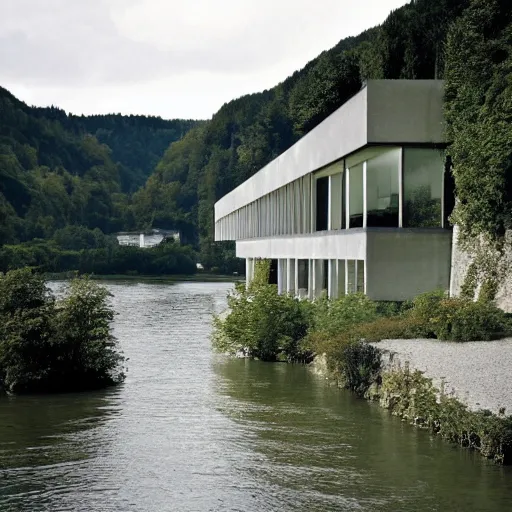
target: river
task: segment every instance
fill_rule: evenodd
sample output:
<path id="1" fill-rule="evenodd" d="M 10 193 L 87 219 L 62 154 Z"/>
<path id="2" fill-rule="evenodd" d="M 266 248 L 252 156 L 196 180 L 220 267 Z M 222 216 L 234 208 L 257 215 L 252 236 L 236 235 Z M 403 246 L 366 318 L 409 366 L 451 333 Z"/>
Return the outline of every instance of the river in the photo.
<path id="1" fill-rule="evenodd" d="M 108 282 L 116 312 L 115 333 L 128 360 L 127 381 L 120 387 L 101 392 L 47 396 L 0 397 L 0 512 L 79 511 L 90 512 L 287 511 L 462 511 L 510 511 L 512 507 L 512 470 L 496 466 L 467 451 L 462 450 L 404 424 L 380 408 L 330 386 L 302 366 L 227 359 L 212 353 L 209 338 L 212 315 L 225 309 L 229 283 L 160 283 Z"/>

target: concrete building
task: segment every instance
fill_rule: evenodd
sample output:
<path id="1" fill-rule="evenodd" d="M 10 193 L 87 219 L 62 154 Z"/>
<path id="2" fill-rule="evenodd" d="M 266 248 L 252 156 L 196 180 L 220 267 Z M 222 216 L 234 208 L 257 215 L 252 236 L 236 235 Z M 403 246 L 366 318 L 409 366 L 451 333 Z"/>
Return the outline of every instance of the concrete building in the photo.
<path id="1" fill-rule="evenodd" d="M 360 291 L 377 300 L 404 300 L 426 291 L 449 288 L 452 233 L 447 220 L 453 206 L 453 188 L 444 153 L 446 145 L 442 108 L 443 82 L 435 80 L 371 80 L 358 93 L 289 149 L 216 203 L 215 208 L 215 240 L 236 240 L 237 257 L 246 258 L 247 282 L 253 277 L 255 258 L 272 259 L 271 277 L 280 290 L 315 299 L 325 291 L 330 297 Z"/>
<path id="2" fill-rule="evenodd" d="M 176 243 L 180 243 L 180 235 L 178 231 L 172 231 L 166 230 L 154 229 L 144 233 L 138 232 L 121 232 L 116 235 L 119 245 L 126 246 L 131 246 L 143 248 L 150 248 L 159 245 L 164 239 L 173 238 Z"/>

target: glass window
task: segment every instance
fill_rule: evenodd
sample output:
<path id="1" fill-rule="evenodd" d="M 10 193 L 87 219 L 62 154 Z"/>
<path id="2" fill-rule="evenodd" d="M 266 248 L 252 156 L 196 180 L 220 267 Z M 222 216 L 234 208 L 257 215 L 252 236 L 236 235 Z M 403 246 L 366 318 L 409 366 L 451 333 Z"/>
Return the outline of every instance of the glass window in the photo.
<path id="1" fill-rule="evenodd" d="M 443 187 L 444 163 L 444 152 L 436 149 L 412 148 L 404 148 L 404 227 L 441 227 L 441 202 Z"/>
<path id="2" fill-rule="evenodd" d="M 349 168 L 349 228 L 362 227 L 363 225 L 363 163 Z"/>
<path id="3" fill-rule="evenodd" d="M 329 191 L 329 177 L 323 177 L 316 180 L 316 231 L 323 231 L 328 229 L 328 221 Z"/>
<path id="4" fill-rule="evenodd" d="M 386 150 L 381 154 L 367 161 L 367 226 L 372 227 L 398 227 L 399 223 L 399 172 L 401 153 L 400 148 L 396 148 Z"/>
<path id="5" fill-rule="evenodd" d="M 298 288 L 308 290 L 309 272 L 309 260 L 298 260 L 298 266 L 297 270 L 298 274 Z"/>

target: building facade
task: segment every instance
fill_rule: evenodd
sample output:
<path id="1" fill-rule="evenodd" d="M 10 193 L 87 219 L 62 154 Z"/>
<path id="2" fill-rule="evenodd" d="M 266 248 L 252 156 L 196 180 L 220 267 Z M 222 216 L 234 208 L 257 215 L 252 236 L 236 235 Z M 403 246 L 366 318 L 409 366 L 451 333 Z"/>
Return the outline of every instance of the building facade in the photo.
<path id="1" fill-rule="evenodd" d="M 405 300 L 425 291 L 449 288 L 452 234 L 447 220 L 453 206 L 453 187 L 445 156 L 446 145 L 442 107 L 443 99 L 443 82 L 436 80 L 376 80 L 367 82 L 363 89 L 289 149 L 216 203 L 215 208 L 215 240 L 236 240 L 237 257 L 246 258 L 247 282 L 253 278 L 255 258 L 272 259 L 272 275 L 280 290 L 313 299 L 326 292 L 330 297 L 361 291 L 376 300 Z"/>
<path id="2" fill-rule="evenodd" d="M 126 246 L 130 246 L 144 248 L 150 248 L 158 246 L 164 239 L 172 238 L 176 243 L 180 243 L 180 233 L 177 231 L 162 230 L 158 229 L 154 229 L 147 232 L 121 232 L 116 235 L 119 245 Z"/>

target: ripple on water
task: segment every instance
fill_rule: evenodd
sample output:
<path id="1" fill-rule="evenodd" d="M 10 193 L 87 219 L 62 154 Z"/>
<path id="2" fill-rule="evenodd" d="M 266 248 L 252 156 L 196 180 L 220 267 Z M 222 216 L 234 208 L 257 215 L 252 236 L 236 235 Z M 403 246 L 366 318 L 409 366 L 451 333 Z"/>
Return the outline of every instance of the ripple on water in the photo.
<path id="1" fill-rule="evenodd" d="M 128 360 L 129 373 L 124 385 L 107 391 L 68 395 L 8 398 L 0 400 L 0 508 L 1 512 L 74 511 L 136 512 L 195 511 L 310 511 L 349 510 L 392 511 L 507 510 L 512 497 L 510 472 L 485 464 L 468 453 L 450 449 L 424 433 L 411 430 L 382 411 L 327 385 L 302 367 L 227 359 L 212 354 L 209 340 L 212 315 L 224 311 L 230 283 L 111 283 L 106 284 L 113 294 L 112 302 L 116 310 L 115 333 Z"/>

